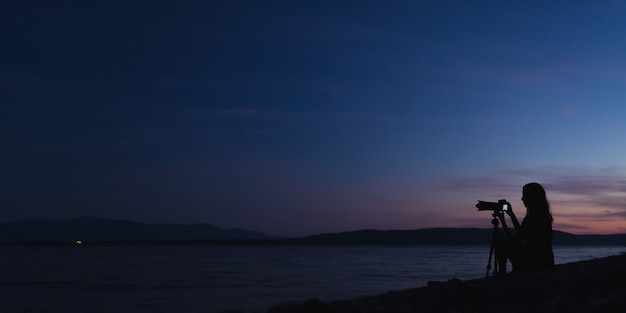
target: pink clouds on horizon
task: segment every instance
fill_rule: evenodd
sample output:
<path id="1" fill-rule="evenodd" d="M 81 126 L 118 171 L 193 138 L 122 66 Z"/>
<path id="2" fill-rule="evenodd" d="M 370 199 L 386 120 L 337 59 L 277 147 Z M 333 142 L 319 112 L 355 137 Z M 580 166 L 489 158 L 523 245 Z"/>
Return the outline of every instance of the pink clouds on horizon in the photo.
<path id="1" fill-rule="evenodd" d="M 536 181 L 542 184 L 546 190 L 555 219 L 555 229 L 575 233 L 595 234 L 626 233 L 626 171 L 620 167 L 589 169 L 546 167 L 537 169 L 517 170 L 497 173 L 486 178 L 467 178 L 452 180 L 437 187 L 442 191 L 453 193 L 474 194 L 479 195 L 487 190 L 492 194 L 500 195 L 521 194 L 521 188 L 524 183 L 518 184 L 504 178 L 509 176 L 528 177 L 536 177 L 527 181 Z M 518 218 L 523 216 L 523 209 L 519 209 L 518 199 L 511 199 L 514 204 Z"/>

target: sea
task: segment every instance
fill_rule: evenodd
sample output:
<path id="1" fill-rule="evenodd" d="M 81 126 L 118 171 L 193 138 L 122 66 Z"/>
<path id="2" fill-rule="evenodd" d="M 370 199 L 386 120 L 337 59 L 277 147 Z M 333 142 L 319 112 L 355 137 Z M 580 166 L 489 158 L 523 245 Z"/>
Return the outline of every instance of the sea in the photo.
<path id="1" fill-rule="evenodd" d="M 224 312 L 228 310 L 239 310 L 243 312 L 265 312 L 271 305 L 300 302 L 312 298 L 328 301 L 347 299 L 424 286 L 430 281 L 446 281 L 453 278 L 464 280 L 485 277 L 489 258 L 489 246 L 327 246 L 305 245 L 173 245 L 118 245 L 0 246 L 0 312 L 34 313 L 39 312 L 81 313 L 88 312 L 164 312 L 171 313 L 194 312 Z M 555 246 L 554 251 L 556 264 L 594 259 L 626 252 L 626 246 L 597 247 L 581 246 Z"/>

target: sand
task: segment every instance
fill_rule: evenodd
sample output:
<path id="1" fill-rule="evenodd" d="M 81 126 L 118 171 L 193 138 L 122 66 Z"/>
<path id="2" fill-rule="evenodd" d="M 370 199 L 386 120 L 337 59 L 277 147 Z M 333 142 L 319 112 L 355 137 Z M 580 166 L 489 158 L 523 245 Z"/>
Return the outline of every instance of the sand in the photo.
<path id="1" fill-rule="evenodd" d="M 626 254 L 593 260 L 562 264 L 544 271 L 529 273 L 511 273 L 503 276 L 482 278 L 463 281 L 456 279 L 451 279 L 445 282 L 431 282 L 428 286 L 344 301 L 323 302 L 313 298 L 300 304 L 279 304 L 268 308 L 267 313 L 300 312 L 326 312 L 341 313 L 374 312 L 378 313 L 393 312 L 530 312 L 626 312 Z"/>

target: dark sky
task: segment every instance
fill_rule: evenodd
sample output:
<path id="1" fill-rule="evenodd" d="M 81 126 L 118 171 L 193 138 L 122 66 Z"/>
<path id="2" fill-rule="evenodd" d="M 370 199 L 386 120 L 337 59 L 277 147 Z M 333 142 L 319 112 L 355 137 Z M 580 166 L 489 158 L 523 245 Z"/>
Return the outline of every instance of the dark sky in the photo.
<path id="1" fill-rule="evenodd" d="M 510 199 L 519 217 L 524 215 L 520 188 L 529 181 L 541 182 L 547 189 L 557 229 L 578 233 L 626 233 L 626 3 L 619 1 L 255 1 L 154 1 L 3 1 L 0 5 L 0 222 L 34 218 L 66 218 L 92 216 L 162 223 L 210 223 L 223 227 L 243 227 L 277 235 L 297 235 L 368 228 L 407 229 L 430 227 L 490 227 L 490 215 L 475 211 L 476 200 Z"/>

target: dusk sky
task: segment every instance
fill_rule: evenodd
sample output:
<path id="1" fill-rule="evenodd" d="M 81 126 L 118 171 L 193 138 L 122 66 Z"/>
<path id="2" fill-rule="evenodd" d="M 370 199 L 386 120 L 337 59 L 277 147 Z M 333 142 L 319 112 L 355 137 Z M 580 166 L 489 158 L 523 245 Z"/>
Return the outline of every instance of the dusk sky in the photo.
<path id="1" fill-rule="evenodd" d="M 149 223 L 207 223 L 226 228 L 240 227 L 283 237 L 363 229 L 411 229 L 437 227 L 491 227 L 491 214 L 475 209 L 476 200 L 509 199 L 520 220 L 526 212 L 520 199 L 523 184 L 536 181 L 546 188 L 557 230 L 581 234 L 626 233 L 626 1 L 617 1 L 181 1 L 14 1 L 0 3 L 0 223 L 35 218 L 70 218 L 86 216 L 132 220 Z"/>

